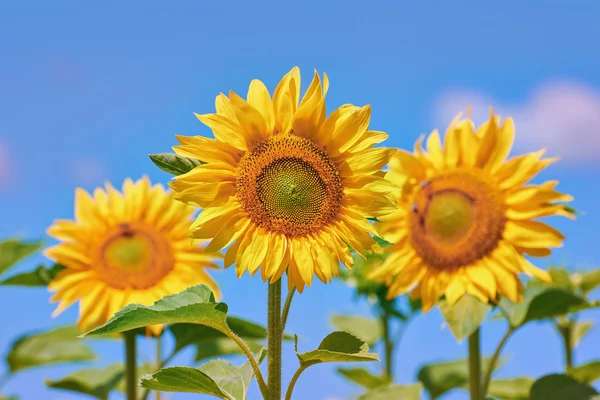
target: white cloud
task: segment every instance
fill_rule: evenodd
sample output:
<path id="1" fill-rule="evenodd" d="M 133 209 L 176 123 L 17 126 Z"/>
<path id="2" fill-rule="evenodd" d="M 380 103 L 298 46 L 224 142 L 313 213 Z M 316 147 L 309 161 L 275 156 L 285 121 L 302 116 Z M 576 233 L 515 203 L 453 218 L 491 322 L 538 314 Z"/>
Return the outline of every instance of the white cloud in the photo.
<path id="1" fill-rule="evenodd" d="M 519 151 L 531 151 L 546 147 L 550 156 L 558 155 L 568 164 L 578 164 L 596 162 L 600 159 L 600 93 L 592 88 L 580 83 L 565 81 L 550 81 L 534 89 L 523 103 L 518 104 L 502 103 L 486 93 L 466 89 L 450 90 L 443 93 L 434 105 L 434 116 L 436 125 L 442 132 L 456 113 L 466 110 L 468 105 L 472 105 L 472 117 L 477 124 L 483 122 L 489 114 L 489 109 L 492 105 L 496 113 L 502 117 L 509 116 L 513 117 L 517 131 L 515 146 Z"/>
<path id="2" fill-rule="evenodd" d="M 85 158 L 72 159 L 67 166 L 69 176 L 76 185 L 102 185 L 107 178 L 105 166 L 98 160 L 91 158 L 83 157 Z"/>

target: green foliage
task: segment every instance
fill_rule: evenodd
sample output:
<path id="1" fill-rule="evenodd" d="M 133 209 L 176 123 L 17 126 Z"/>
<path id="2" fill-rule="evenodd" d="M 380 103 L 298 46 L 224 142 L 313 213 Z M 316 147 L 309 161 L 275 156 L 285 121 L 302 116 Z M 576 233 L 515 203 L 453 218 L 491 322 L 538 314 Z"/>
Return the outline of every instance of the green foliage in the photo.
<path id="1" fill-rule="evenodd" d="M 213 293 L 206 285 L 197 285 L 177 294 L 165 297 L 157 302 L 152 306 L 143 306 L 136 304 L 129 305 L 118 312 L 105 324 L 90 331 L 85 335 L 95 335 L 117 333 L 152 325 L 159 324 L 188 323 L 204 325 L 222 332 L 227 332 L 229 328 L 226 323 L 227 307 L 226 303 L 216 302 Z"/>
<path id="2" fill-rule="evenodd" d="M 162 170 L 170 174 L 177 176 L 188 172 L 197 166 L 203 164 L 203 162 L 195 159 L 180 156 L 173 153 L 161 153 L 157 154 L 153 154 L 149 155 L 152 162 Z"/>
<path id="3" fill-rule="evenodd" d="M 247 391 L 254 374 L 249 361 L 239 368 L 224 360 L 213 360 L 197 368 L 181 367 L 170 367 L 162 369 L 153 374 L 142 377 L 141 384 L 144 388 L 168 392 L 182 392 L 208 394 L 226 400 L 246 400 Z M 258 363 L 262 362 L 266 355 L 264 348 L 256 358 Z"/>
<path id="4" fill-rule="evenodd" d="M 373 389 L 388 385 L 390 382 L 388 378 L 384 376 L 379 376 L 374 374 L 370 371 L 365 368 L 338 368 L 337 372 L 345 378 L 350 381 L 363 387 L 367 389 Z"/>
<path id="5" fill-rule="evenodd" d="M 448 361 L 425 365 L 418 370 L 418 380 L 423 383 L 425 388 L 433 399 L 438 397 L 450 390 L 457 388 L 464 388 L 468 383 L 469 379 L 468 364 L 468 359 L 460 360 Z M 482 363 L 483 371 L 489 368 L 490 359 L 483 359 Z M 499 359 L 496 365 L 496 369 L 503 363 Z"/>
<path id="6" fill-rule="evenodd" d="M 195 361 L 199 361 L 216 356 L 241 353 L 240 347 L 223 333 L 207 326 L 185 323 L 171 325 L 169 328 L 175 339 L 175 351 L 178 351 L 190 345 L 196 346 L 196 354 Z M 267 335 L 266 328 L 258 324 L 239 318 L 228 315 L 226 320 L 229 328 L 245 341 L 251 351 L 258 352 L 263 346 L 255 341 L 259 340 L 266 339 Z M 285 334 L 283 340 L 292 340 L 293 336 Z"/>
<path id="7" fill-rule="evenodd" d="M 392 399 L 413 400 L 419 400 L 421 397 L 421 393 L 424 387 L 419 383 L 409 385 L 395 385 L 372 390 L 360 396 L 357 400 L 388 400 Z"/>
<path id="8" fill-rule="evenodd" d="M 323 339 L 317 350 L 302 353 L 298 353 L 297 348 L 297 335 L 295 338 L 295 342 L 294 346 L 301 366 L 329 362 L 350 362 L 379 361 L 377 354 L 368 352 L 369 348 L 368 344 L 355 336 L 349 333 L 341 331 L 337 331 L 330 334 Z"/>
<path id="9" fill-rule="evenodd" d="M 520 378 L 496 380 L 491 382 L 488 392 L 492 396 L 501 400 L 528 400 L 530 391 L 534 381 L 533 379 L 524 377 Z"/>
<path id="10" fill-rule="evenodd" d="M 0 285 L 15 286 L 29 286 L 33 287 L 40 286 L 47 286 L 52 279 L 54 279 L 59 272 L 65 268 L 59 264 L 55 264 L 50 268 L 43 266 L 38 266 L 34 271 L 18 274 L 10 277 L 4 280 L 0 281 Z"/>
<path id="11" fill-rule="evenodd" d="M 581 382 L 590 384 L 594 382 L 600 378 L 600 361 L 594 361 L 575 367 L 570 367 L 568 370 L 568 375 L 572 377 Z"/>
<path id="12" fill-rule="evenodd" d="M 51 331 L 37 334 L 31 334 L 25 335 L 16 340 L 9 352 L 7 359 L 10 370 L 13 373 L 20 370 L 43 365 L 91 360 L 95 358 L 93 351 L 81 340 L 76 337 L 79 333 L 76 327 L 63 327 Z"/>
<path id="13" fill-rule="evenodd" d="M 122 364 L 116 364 L 100 369 L 93 368 L 84 369 L 57 380 L 47 380 L 46 385 L 51 388 L 60 389 L 85 394 L 100 400 L 108 400 L 110 393 L 124 377 L 124 369 Z"/>
<path id="14" fill-rule="evenodd" d="M 373 346 L 382 338 L 383 330 L 382 323 L 378 320 L 371 318 L 347 315 L 333 315 L 330 320 L 333 327 L 338 330 L 348 332 L 366 342 L 369 346 Z"/>
<path id="15" fill-rule="evenodd" d="M 469 295 L 465 295 L 461 298 L 452 307 L 448 306 L 445 300 L 439 301 L 439 307 L 443 317 L 452 332 L 458 341 L 460 341 L 469 336 L 476 331 L 483 321 L 491 308 L 487 303 L 483 303 L 474 297 Z"/>
<path id="16" fill-rule="evenodd" d="M 596 269 L 586 273 L 582 275 L 579 282 L 579 286 L 583 294 L 586 295 L 595 289 L 600 286 L 600 269 Z"/>
<path id="17" fill-rule="evenodd" d="M 538 379 L 532 386 L 529 399 L 534 400 L 590 400 L 591 396 L 599 393 L 586 383 L 580 382 L 569 376 L 557 374 L 551 374 Z"/>
<path id="18" fill-rule="evenodd" d="M 577 347 L 582 338 L 590 331 L 594 324 L 592 321 L 570 321 L 572 331 L 571 336 L 571 348 Z"/>
<path id="19" fill-rule="evenodd" d="M 500 307 L 504 312 L 512 327 L 518 327 L 530 321 L 557 317 L 574 312 L 592 308 L 599 306 L 598 302 L 590 302 L 583 297 L 569 290 L 564 287 L 552 285 L 528 285 L 526 289 L 522 303 L 514 303 L 505 298 L 500 301 Z"/>
<path id="20" fill-rule="evenodd" d="M 11 239 L 0 242 L 0 274 L 4 273 L 10 268 L 20 261 L 36 252 L 43 246 L 43 242 L 39 241 L 22 241 L 18 239 Z"/>

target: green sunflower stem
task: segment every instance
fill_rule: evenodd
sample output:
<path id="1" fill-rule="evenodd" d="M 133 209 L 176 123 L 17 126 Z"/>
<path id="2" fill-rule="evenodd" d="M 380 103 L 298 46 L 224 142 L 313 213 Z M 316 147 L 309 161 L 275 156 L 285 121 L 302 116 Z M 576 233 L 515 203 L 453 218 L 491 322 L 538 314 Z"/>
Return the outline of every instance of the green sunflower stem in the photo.
<path id="1" fill-rule="evenodd" d="M 157 371 L 161 368 L 162 360 L 162 338 L 161 336 L 157 336 L 155 340 L 155 349 L 156 353 L 155 355 L 156 361 L 156 365 L 155 367 Z M 155 400 L 161 400 L 161 395 L 160 391 L 156 390 L 155 393 Z"/>
<path id="2" fill-rule="evenodd" d="M 564 350 L 565 354 L 565 370 L 568 371 L 573 365 L 573 349 L 571 345 L 572 341 L 572 324 L 569 320 L 569 323 L 564 326 L 558 326 L 558 329 L 563 339 Z"/>
<path id="3" fill-rule="evenodd" d="M 136 336 L 134 331 L 128 331 L 123 333 L 125 343 L 126 361 L 126 369 L 125 373 L 126 383 L 126 396 L 127 400 L 137 400 L 137 376 L 136 345 Z"/>
<path id="4" fill-rule="evenodd" d="M 480 327 L 474 333 L 470 335 L 468 339 L 469 365 L 469 377 L 470 399 L 473 400 L 483 400 L 481 392 L 481 362 L 480 339 Z"/>
<path id="5" fill-rule="evenodd" d="M 381 318 L 381 322 L 383 327 L 383 336 L 384 342 L 385 360 L 384 358 L 385 366 L 385 374 L 390 383 L 393 379 L 393 355 L 394 343 L 390 335 L 390 316 L 388 311 L 384 310 Z"/>
<path id="6" fill-rule="evenodd" d="M 281 382 L 282 378 L 282 329 L 281 306 L 281 278 L 275 282 L 268 285 L 268 338 L 268 384 L 268 400 L 281 400 L 282 386 Z"/>

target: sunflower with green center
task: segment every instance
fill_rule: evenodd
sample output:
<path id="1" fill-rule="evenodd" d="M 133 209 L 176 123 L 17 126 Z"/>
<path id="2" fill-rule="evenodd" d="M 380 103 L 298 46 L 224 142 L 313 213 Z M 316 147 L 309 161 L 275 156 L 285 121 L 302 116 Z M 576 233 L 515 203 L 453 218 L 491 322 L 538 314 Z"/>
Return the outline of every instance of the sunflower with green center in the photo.
<path id="1" fill-rule="evenodd" d="M 206 272 L 206 268 L 219 268 L 215 262 L 219 255 L 207 252 L 193 243 L 188 234 L 189 224 L 195 209 L 173 200 L 173 192 L 164 190 L 162 185 L 151 185 L 146 176 L 134 183 L 129 178 L 124 182 L 122 194 L 107 182 L 105 190 L 97 187 L 92 196 L 82 189 L 77 189 L 75 195 L 75 220 L 57 220 L 48 230 L 49 235 L 62 242 L 46 250 L 44 255 L 65 267 L 49 285 L 49 290 L 55 293 L 51 301 L 60 303 L 53 315 L 57 315 L 76 301 L 80 300 L 79 330 L 86 332 L 104 323 L 125 305 L 133 303 L 151 305 L 166 295 L 177 293 L 191 286 L 205 283 L 217 294 L 219 288 Z M 151 333 L 157 335 L 161 332 L 161 325 L 147 328 Z"/>
<path id="2" fill-rule="evenodd" d="M 414 154 L 398 150 L 385 177 L 402 188 L 397 194 L 398 210 L 381 218 L 378 227 L 380 234 L 395 246 L 386 248 L 392 252 L 383 265 L 371 274 L 371 278 L 385 281 L 389 288 L 388 297 L 392 298 L 411 291 L 413 298 L 421 298 L 424 311 L 428 311 L 442 294 L 451 305 L 467 293 L 487 302 L 502 294 L 512 301 L 520 301 L 523 288 L 517 274 L 525 273 L 546 281 L 550 280 L 549 274 L 531 264 L 524 256 L 544 257 L 551 253 L 551 248 L 561 246 L 564 236 L 558 231 L 535 218 L 559 215 L 574 218 L 560 202 L 572 201 L 572 197 L 556 191 L 557 181 L 549 181 L 539 185 L 528 185 L 529 181 L 543 169 L 554 162 L 556 158 L 542 158 L 544 150 L 507 159 L 512 146 L 515 132 L 513 121 L 509 118 L 502 122 L 493 113 L 488 121 L 476 129 L 472 121 L 457 116 L 449 127 L 442 145 L 438 131 L 433 131 L 426 141 L 427 152 L 422 146 L 423 136 L 416 142 Z"/>
<path id="3" fill-rule="evenodd" d="M 328 87 L 328 80 L 325 74 L 322 81 L 316 72 L 308 89 L 300 101 L 300 72 L 296 66 L 278 83 L 272 98 L 263 82 L 256 80 L 251 81 L 246 100 L 231 91 L 229 97 L 222 94 L 216 97 L 216 114 L 196 115 L 200 121 L 212 129 L 215 138 L 178 136 L 181 145 L 173 148 L 178 155 L 201 160 L 205 162 L 169 184 L 177 193 L 174 198 L 203 209 L 191 229 L 191 237 L 210 240 L 207 251 L 216 251 L 229 246 L 225 255 L 225 267 L 235 264 L 238 277 L 246 271 L 253 275 L 260 269 L 263 280 L 278 281 L 287 270 L 288 285 L 302 291 L 306 284 L 310 287 L 314 275 L 324 283 L 339 275 L 339 261 L 349 267 L 353 264 L 348 245 L 361 254 L 376 245 L 370 234 L 377 234 L 367 217 L 380 217 L 394 210 L 395 206 L 392 196 L 394 185 L 379 173 L 396 150 L 372 147 L 386 139 L 386 133 L 369 129 L 371 106 L 357 107 L 346 103 L 326 117 L 325 97 Z"/>

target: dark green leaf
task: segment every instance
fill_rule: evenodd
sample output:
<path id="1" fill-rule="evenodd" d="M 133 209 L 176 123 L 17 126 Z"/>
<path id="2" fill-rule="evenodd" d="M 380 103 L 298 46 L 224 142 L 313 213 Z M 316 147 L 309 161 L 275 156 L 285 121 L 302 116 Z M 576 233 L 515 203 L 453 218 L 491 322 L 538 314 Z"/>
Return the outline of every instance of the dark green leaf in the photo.
<path id="1" fill-rule="evenodd" d="M 239 368 L 224 360 L 213 360 L 201 366 L 197 369 L 186 367 L 171 367 L 162 369 L 153 374 L 142 377 L 141 382 L 142 387 L 154 390 L 173 392 L 186 392 L 212 395 L 225 400 L 246 400 L 247 391 L 254 374 L 249 361 Z M 263 349 L 258 356 L 257 360 L 260 365 L 267 352 Z"/>
<path id="2" fill-rule="evenodd" d="M 518 378 L 502 380 L 495 380 L 491 382 L 488 391 L 491 395 L 501 400 L 528 400 L 530 391 L 534 381 L 533 379 L 524 377 L 522 378 Z"/>
<path id="3" fill-rule="evenodd" d="M 369 346 L 360 339 L 346 332 L 337 331 L 330 334 L 323 339 L 317 350 L 310 351 L 305 353 L 297 353 L 297 336 L 295 339 L 295 348 L 301 364 L 312 364 L 328 362 L 350 362 L 375 361 L 379 360 L 377 354 L 368 352 Z"/>
<path id="4" fill-rule="evenodd" d="M 457 388 L 461 388 L 468 384 L 468 360 L 456 360 L 424 365 L 418 372 L 418 380 L 424 384 L 425 388 L 430 394 L 432 398 L 436 398 L 450 390 Z M 482 360 L 483 371 L 488 369 L 490 360 L 489 357 Z M 499 360 L 496 364 L 496 369 L 501 366 L 503 360 Z"/>
<path id="5" fill-rule="evenodd" d="M 30 255 L 38 251 L 43 245 L 42 241 L 29 242 L 16 239 L 10 239 L 0 243 L 0 275 L 21 260 Z"/>
<path id="6" fill-rule="evenodd" d="M 36 270 L 12 276 L 0 282 L 0 285 L 15 286 L 29 286 L 33 287 L 40 286 L 47 286 L 48 284 L 64 267 L 59 264 L 55 264 L 50 268 L 43 266 L 38 266 Z"/>
<path id="7" fill-rule="evenodd" d="M 347 315 L 333 315 L 330 320 L 333 327 L 338 330 L 348 332 L 366 342 L 369 346 L 373 346 L 378 341 L 382 338 L 383 332 L 382 324 L 378 320 L 371 318 Z"/>
<path id="8" fill-rule="evenodd" d="M 580 287 L 585 296 L 586 295 L 593 290 L 599 286 L 600 286 L 600 269 L 597 269 L 586 273 L 582 275 L 580 283 Z"/>
<path id="9" fill-rule="evenodd" d="M 566 375 L 552 374 L 538 379 L 532 386 L 530 394 L 530 400 L 590 400 L 591 397 L 599 392 L 587 384 L 578 381 Z"/>
<path id="10" fill-rule="evenodd" d="M 336 371 L 348 380 L 361 386 L 367 389 L 372 389 L 384 386 L 389 384 L 390 380 L 386 377 L 373 374 L 373 373 L 365 368 L 338 368 Z"/>
<path id="11" fill-rule="evenodd" d="M 591 384 L 600 378 L 600 361 L 594 361 L 575 367 L 569 368 L 568 375 L 578 380 L 578 381 Z"/>
<path id="12" fill-rule="evenodd" d="M 177 294 L 165 297 L 157 302 L 152 306 L 144 306 L 136 304 L 129 305 L 118 312 L 105 324 L 90 331 L 85 335 L 96 335 L 122 332 L 151 325 L 181 323 L 190 323 L 204 325 L 223 332 L 229 329 L 226 322 L 227 304 L 216 302 L 210 289 L 205 285 L 197 285 Z"/>
<path id="13" fill-rule="evenodd" d="M 81 370 L 67 376 L 58 380 L 47 380 L 46 385 L 52 388 L 61 389 L 86 394 L 91 396 L 100 400 L 107 400 L 109 396 L 110 391 L 114 389 L 124 376 L 124 370 L 122 364 L 117 364 L 101 369 L 97 369 L 93 368 Z"/>
<path id="14" fill-rule="evenodd" d="M 510 324 L 515 328 L 530 321 L 556 317 L 570 313 L 590 308 L 598 307 L 598 303 L 590 303 L 584 298 L 564 288 L 557 286 L 545 286 L 529 285 L 525 292 L 524 298 L 522 303 L 514 303 L 503 297 L 500 302 L 500 306 L 508 316 Z"/>
<path id="15" fill-rule="evenodd" d="M 370 391 L 358 397 L 358 400 L 389 400 L 393 399 L 404 400 L 419 400 L 421 397 L 421 393 L 424 387 L 419 383 L 409 385 L 395 385 L 382 388 L 378 388 Z"/>
<path id="16" fill-rule="evenodd" d="M 44 365 L 69 362 L 93 360 L 95 356 L 91 349 L 80 339 L 76 338 L 79 333 L 76 327 L 64 327 L 43 333 L 26 335 L 18 339 L 13 345 L 7 357 L 11 373 L 28 368 Z"/>
<path id="17" fill-rule="evenodd" d="M 161 153 L 159 154 L 154 154 L 148 155 L 154 164 L 164 171 L 175 176 L 187 173 L 197 166 L 203 164 L 203 162 L 195 159 L 180 156 L 173 153 Z"/>
<path id="18" fill-rule="evenodd" d="M 469 336 L 476 331 L 483 321 L 491 308 L 489 304 L 483 303 L 474 297 L 469 295 L 465 295 L 461 298 L 452 307 L 448 306 L 445 300 L 441 300 L 439 303 L 440 310 L 444 319 L 457 340 L 460 341 Z"/>

